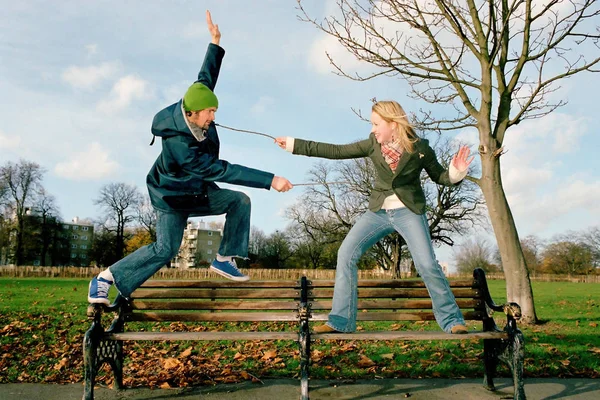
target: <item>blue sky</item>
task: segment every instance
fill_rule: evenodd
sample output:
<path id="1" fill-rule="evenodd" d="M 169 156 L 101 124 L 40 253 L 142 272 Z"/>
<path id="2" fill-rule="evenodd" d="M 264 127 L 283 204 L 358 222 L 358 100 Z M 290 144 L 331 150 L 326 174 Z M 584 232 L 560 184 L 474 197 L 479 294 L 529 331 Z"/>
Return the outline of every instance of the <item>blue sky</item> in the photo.
<path id="1" fill-rule="evenodd" d="M 160 142 L 149 147 L 151 119 L 158 110 L 178 100 L 196 77 L 210 38 L 205 25 L 205 10 L 209 8 L 222 33 L 221 45 L 227 51 L 216 90 L 220 103 L 216 121 L 229 126 L 265 132 L 275 136 L 291 136 L 337 143 L 350 142 L 368 136 L 370 126 L 356 117 L 351 108 L 369 111 L 372 98 L 397 100 L 410 112 L 429 105 L 410 99 L 404 81 L 386 77 L 366 82 L 356 82 L 334 75 L 324 52 L 328 50 L 345 68 L 364 69 L 315 28 L 298 20 L 295 0 L 236 1 L 232 0 L 178 1 L 42 1 L 12 2 L 0 0 L 0 103 L 0 163 L 25 159 L 37 162 L 47 170 L 43 185 L 55 196 L 63 218 L 97 218 L 101 212 L 93 203 L 102 185 L 112 182 L 135 184 L 145 194 L 145 175 L 160 151 Z M 563 82 L 554 95 L 567 100 L 569 104 L 545 118 L 522 123 L 508 131 L 502 163 L 504 184 L 521 237 L 533 234 L 545 239 L 570 230 L 580 230 L 600 224 L 600 137 L 596 95 L 600 90 L 598 75 L 583 74 Z M 221 129 L 221 159 L 272 172 L 298 183 L 307 181 L 307 172 L 317 160 L 288 154 L 266 139 Z M 285 194 L 241 187 L 253 200 L 252 223 L 268 234 L 289 224 L 282 213 L 302 192 L 301 186 Z M 336 5 L 334 1 L 307 0 L 304 7 L 318 19 L 329 15 Z M 475 132 L 465 131 L 450 134 L 477 146 Z M 451 261 L 452 251 L 448 247 L 437 249 L 439 261 Z"/>

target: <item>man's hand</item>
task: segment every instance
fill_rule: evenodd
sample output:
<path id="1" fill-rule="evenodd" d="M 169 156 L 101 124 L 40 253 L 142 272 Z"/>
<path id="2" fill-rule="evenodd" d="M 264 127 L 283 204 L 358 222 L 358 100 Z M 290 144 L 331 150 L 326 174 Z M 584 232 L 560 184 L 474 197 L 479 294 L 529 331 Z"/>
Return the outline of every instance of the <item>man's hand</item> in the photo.
<path id="1" fill-rule="evenodd" d="M 271 187 L 279 192 L 285 192 L 293 188 L 293 185 L 285 178 L 277 176 L 275 176 L 272 181 L 271 186 Z"/>
<path id="2" fill-rule="evenodd" d="M 211 35 L 212 39 L 212 43 L 216 45 L 219 45 L 221 36 L 218 25 L 213 24 L 211 16 L 210 11 L 206 10 L 206 19 L 209 32 Z"/>

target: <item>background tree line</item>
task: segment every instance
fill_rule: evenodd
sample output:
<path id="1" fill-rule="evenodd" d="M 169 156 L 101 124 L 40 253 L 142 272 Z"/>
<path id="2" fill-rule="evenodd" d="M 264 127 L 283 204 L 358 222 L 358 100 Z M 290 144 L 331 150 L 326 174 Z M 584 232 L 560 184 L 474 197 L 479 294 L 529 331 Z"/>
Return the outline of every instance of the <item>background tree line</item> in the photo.
<path id="1" fill-rule="evenodd" d="M 571 231 L 564 234 L 557 235 L 548 240 L 543 240 L 533 235 L 528 236 L 521 240 L 521 245 L 531 275 L 544 274 L 583 275 L 600 274 L 600 226 L 596 226 L 576 232 Z M 467 274 L 472 272 L 474 268 L 481 268 L 488 272 L 502 272 L 500 255 L 497 248 L 483 239 L 477 238 L 460 244 L 454 255 L 454 262 L 458 273 Z"/>
<path id="2" fill-rule="evenodd" d="M 249 247 L 250 259 L 242 262 L 242 266 L 253 268 L 296 268 L 335 269 L 338 247 L 357 217 L 365 212 L 375 177 L 373 166 L 367 158 L 339 162 L 319 161 L 308 174 L 308 180 L 316 184 L 307 188 L 294 205 L 287 210 L 288 226 L 267 235 L 258 227 L 252 227 Z M 43 188 L 44 169 L 34 162 L 23 160 L 16 163 L 8 162 L 0 167 L 0 264 L 32 265 L 35 259 L 42 265 L 75 265 L 70 256 L 70 235 L 63 230 L 63 223 L 55 198 Z M 94 235 L 86 265 L 108 266 L 126 255 L 155 240 L 156 216 L 147 196 L 141 194 L 137 187 L 124 183 L 110 183 L 101 187 L 97 198 L 93 200 L 101 215 L 93 221 Z M 455 246 L 455 238 L 473 235 L 478 227 L 486 227 L 485 207 L 480 193 L 474 183 L 467 180 L 457 187 L 438 186 L 424 179 L 427 202 L 427 216 L 433 244 Z M 600 226 L 578 232 L 568 232 L 546 241 L 531 235 L 520 241 L 531 274 L 591 274 L 600 272 Z M 364 255 L 359 264 L 360 269 L 381 268 L 392 271 L 393 276 L 416 276 L 406 244 L 400 235 L 392 234 L 385 238 Z M 475 238 L 457 245 L 453 260 L 457 272 L 468 274 L 478 267 L 490 272 L 502 272 L 499 249 L 480 238 Z M 434 145 L 440 161 L 447 166 L 455 150 L 447 140 L 438 140 Z M 194 254 L 196 267 L 208 266 L 200 254 Z M 213 221 L 211 228 L 217 230 L 223 226 Z"/>
<path id="3" fill-rule="evenodd" d="M 65 224 L 56 205 L 56 198 L 47 192 L 43 185 L 43 178 L 46 171 L 37 163 L 21 159 L 19 162 L 8 162 L 0 166 L 0 264 L 31 265 L 37 262 L 41 265 L 93 265 L 107 266 L 138 248 L 153 241 L 155 237 L 155 215 L 147 197 L 142 195 L 136 187 L 123 183 L 111 183 L 103 186 L 94 202 L 102 212 L 100 218 L 91 222 L 96 229 L 86 261 L 71 259 L 71 234 L 64 229 Z"/>

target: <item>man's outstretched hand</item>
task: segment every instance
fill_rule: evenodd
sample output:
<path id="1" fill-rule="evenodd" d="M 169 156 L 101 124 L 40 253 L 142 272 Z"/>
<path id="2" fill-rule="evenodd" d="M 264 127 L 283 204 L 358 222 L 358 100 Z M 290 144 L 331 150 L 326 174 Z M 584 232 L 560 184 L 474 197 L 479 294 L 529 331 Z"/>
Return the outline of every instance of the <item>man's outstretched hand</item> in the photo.
<path id="1" fill-rule="evenodd" d="M 218 25 L 213 24 L 213 22 L 211 16 L 210 11 L 206 10 L 206 16 L 207 26 L 212 38 L 212 43 L 216 45 L 219 45 L 221 36 Z"/>
<path id="2" fill-rule="evenodd" d="M 275 176 L 272 181 L 271 187 L 279 192 L 285 192 L 293 188 L 293 185 L 285 178 L 277 176 Z"/>

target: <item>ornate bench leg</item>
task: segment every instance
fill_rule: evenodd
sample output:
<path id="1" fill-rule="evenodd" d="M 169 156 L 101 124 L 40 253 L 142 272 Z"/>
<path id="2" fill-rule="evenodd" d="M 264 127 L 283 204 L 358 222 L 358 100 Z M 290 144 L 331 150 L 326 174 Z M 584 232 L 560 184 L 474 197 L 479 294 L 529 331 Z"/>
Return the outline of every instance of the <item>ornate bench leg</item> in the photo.
<path id="1" fill-rule="evenodd" d="M 497 366 L 499 362 L 499 358 L 498 355 L 500 351 L 501 345 L 501 341 L 498 339 L 484 339 L 484 380 L 483 384 L 486 389 L 490 391 L 495 391 L 496 389 L 493 381 L 495 377 L 496 373 Z"/>
<path id="2" fill-rule="evenodd" d="M 83 400 L 93 400 L 94 396 L 94 388 L 97 376 L 100 369 L 104 363 L 108 363 L 114 374 L 114 384 L 116 389 L 123 389 L 122 378 L 123 374 L 122 370 L 123 362 L 122 342 L 108 339 L 105 338 L 105 332 L 101 324 L 101 320 L 102 310 L 101 306 L 91 305 L 88 309 L 88 315 L 94 318 L 92 325 L 89 330 L 85 333 L 83 342 L 84 360 L 84 370 L 85 376 Z M 112 325 L 108 332 L 122 331 L 122 324 L 120 319 L 116 319 Z"/>
<path id="3" fill-rule="evenodd" d="M 514 388 L 514 400 L 525 400 L 526 398 L 523 379 L 524 361 L 524 338 L 521 332 L 517 331 L 514 335 L 512 340 L 508 345 L 506 349 L 508 363 L 512 372 Z"/>
<path id="4" fill-rule="evenodd" d="M 309 287 L 310 283 L 306 277 L 302 277 L 300 280 L 300 302 L 298 306 L 298 312 L 300 331 L 299 330 L 298 342 L 300 349 L 301 388 L 301 400 L 309 400 L 309 378 L 310 356 L 310 344 L 311 340 L 310 335 L 309 320 L 311 316 L 311 305 L 308 301 L 309 295 Z"/>
<path id="5" fill-rule="evenodd" d="M 94 388 L 96 375 L 97 371 L 96 366 L 96 356 L 99 338 L 94 333 L 94 325 L 85 334 L 83 343 L 84 361 L 84 392 L 82 400 L 94 400 Z"/>
<path id="6" fill-rule="evenodd" d="M 123 352 L 122 348 L 124 343 L 120 341 L 110 341 L 111 345 L 113 348 L 110 361 L 108 361 L 113 371 L 114 375 L 114 383 L 115 389 L 120 390 L 124 390 L 123 381 Z"/>
<path id="7" fill-rule="evenodd" d="M 309 375 L 310 353 L 310 338 L 305 334 L 301 333 L 299 345 L 300 345 L 300 354 L 301 384 L 301 400 L 309 400 Z"/>
<path id="8" fill-rule="evenodd" d="M 514 400 L 525 400 L 526 398 L 523 379 L 524 359 L 524 338 L 522 334 L 518 329 L 510 335 L 509 339 L 501 341 L 502 345 L 498 356 L 500 360 L 506 363 L 509 367 L 513 376 L 514 394 Z"/>

